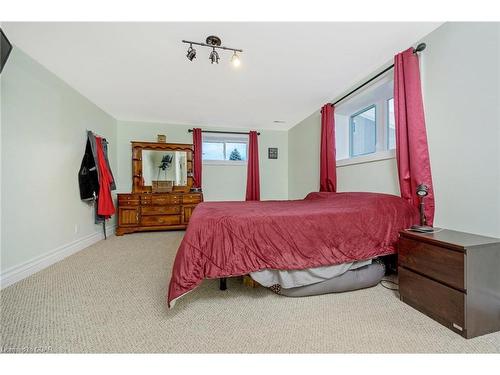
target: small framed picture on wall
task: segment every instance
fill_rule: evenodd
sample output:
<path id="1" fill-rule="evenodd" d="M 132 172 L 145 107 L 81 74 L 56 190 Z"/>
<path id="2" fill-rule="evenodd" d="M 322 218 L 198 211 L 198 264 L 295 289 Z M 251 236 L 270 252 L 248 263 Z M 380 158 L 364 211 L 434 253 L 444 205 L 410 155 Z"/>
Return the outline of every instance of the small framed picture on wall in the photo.
<path id="1" fill-rule="evenodd" d="M 268 148 L 268 159 L 278 159 L 278 148 Z"/>

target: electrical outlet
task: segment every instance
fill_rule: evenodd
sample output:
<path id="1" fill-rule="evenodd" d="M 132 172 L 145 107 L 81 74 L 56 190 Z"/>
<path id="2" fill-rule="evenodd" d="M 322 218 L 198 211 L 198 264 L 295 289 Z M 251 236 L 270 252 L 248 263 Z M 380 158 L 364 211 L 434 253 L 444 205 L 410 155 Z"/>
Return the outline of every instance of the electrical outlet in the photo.
<path id="1" fill-rule="evenodd" d="M 75 224 L 74 229 L 74 233 L 77 234 L 78 232 L 78 228 L 79 230 L 78 225 L 79 224 Z"/>

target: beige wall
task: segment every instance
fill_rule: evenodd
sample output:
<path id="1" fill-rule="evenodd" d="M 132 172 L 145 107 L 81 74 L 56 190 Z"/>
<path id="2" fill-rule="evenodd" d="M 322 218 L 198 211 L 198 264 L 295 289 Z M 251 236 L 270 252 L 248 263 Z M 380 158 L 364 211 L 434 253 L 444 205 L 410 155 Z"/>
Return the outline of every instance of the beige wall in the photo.
<path id="1" fill-rule="evenodd" d="M 500 100 L 499 91 L 500 23 L 447 23 L 422 39 L 427 43 L 427 48 L 421 55 L 422 82 L 431 162 L 436 200 L 435 225 L 475 233 L 500 237 Z M 304 197 L 309 191 L 316 191 L 319 187 L 319 158 L 320 116 L 318 111 L 289 130 L 289 195 L 291 199 Z M 337 168 L 339 191 L 372 191 L 399 194 L 396 164 L 393 159 Z M 299 152 L 308 157 L 299 157 Z"/>
<path id="2" fill-rule="evenodd" d="M 289 178 L 288 182 L 289 188 L 289 199 L 302 199 L 310 192 L 319 190 L 319 168 L 320 148 L 320 125 L 321 119 L 319 111 L 314 113 L 300 123 L 289 130 L 288 138 L 289 142 L 289 163 L 288 172 Z"/>
<path id="3" fill-rule="evenodd" d="M 94 209 L 79 199 L 78 173 L 86 142 L 86 129 L 90 129 L 106 137 L 109 142 L 109 157 L 112 170 L 116 172 L 116 121 L 58 78 L 15 47 L 0 77 L 1 105 L 1 156 L 2 170 L 1 193 L 1 271 L 3 276 L 14 268 L 23 266 L 32 261 L 72 246 L 77 242 L 101 233 L 101 226 L 94 225 Z"/>
<path id="4" fill-rule="evenodd" d="M 424 39 L 429 45 L 422 58 L 422 76 L 430 154 L 436 201 L 436 225 L 482 234 L 500 237 L 500 23 L 447 23 Z"/>
<path id="5" fill-rule="evenodd" d="M 259 152 L 261 195 L 261 200 L 282 199 L 288 199 L 288 133 L 284 131 L 277 131 L 261 130 L 259 138 Z M 192 143 L 192 134 L 187 131 L 193 126 L 168 124 L 118 121 L 118 192 L 130 192 L 131 186 L 131 152 L 130 141 L 155 141 L 157 134 L 165 134 L 169 143 Z M 205 201 L 245 200 L 247 165 L 203 165 L 203 185 L 204 197 Z M 267 159 L 267 147 L 279 147 L 279 158 L 275 160 Z M 221 128 L 213 128 L 217 130 L 232 130 Z"/>

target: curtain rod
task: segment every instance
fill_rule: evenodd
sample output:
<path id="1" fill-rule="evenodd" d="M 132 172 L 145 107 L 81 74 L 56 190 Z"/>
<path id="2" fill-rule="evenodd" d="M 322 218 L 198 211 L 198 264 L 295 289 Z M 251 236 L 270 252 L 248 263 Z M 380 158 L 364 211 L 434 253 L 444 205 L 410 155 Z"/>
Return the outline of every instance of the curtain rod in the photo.
<path id="1" fill-rule="evenodd" d="M 225 131 L 216 131 L 202 130 L 202 133 L 212 133 L 229 134 L 234 134 L 249 135 L 249 132 L 243 132 Z M 193 132 L 193 129 L 188 129 L 189 134 L 190 133 Z M 260 135 L 260 132 L 257 132 L 257 135 Z"/>
<path id="2" fill-rule="evenodd" d="M 371 78 L 342 97 L 334 102 L 329 104 L 333 106 L 337 104 L 351 95 L 371 82 L 388 71 L 394 67 L 394 64 L 391 65 Z M 426 49 L 426 44 L 424 43 L 419 43 L 415 49 L 414 47 L 413 53 L 415 54 L 422 51 Z"/>

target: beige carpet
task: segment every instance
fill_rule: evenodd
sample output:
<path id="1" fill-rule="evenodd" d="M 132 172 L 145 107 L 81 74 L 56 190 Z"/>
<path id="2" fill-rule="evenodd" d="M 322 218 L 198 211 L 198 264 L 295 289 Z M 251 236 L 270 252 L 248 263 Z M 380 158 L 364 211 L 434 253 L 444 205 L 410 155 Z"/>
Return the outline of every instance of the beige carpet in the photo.
<path id="1" fill-rule="evenodd" d="M 78 253 L 6 289 L 1 291 L 1 351 L 6 352 L 24 351 L 55 352 L 215 352 L 265 353 L 288 352 L 326 353 L 375 352 L 500 352 L 500 332 L 469 340 L 466 340 L 401 302 L 395 293 L 380 286 L 354 292 L 296 299 L 278 296 L 263 288 L 253 289 L 243 286 L 240 279 L 230 279 L 227 292 L 218 291 L 217 281 L 206 281 L 197 289 L 178 301 L 174 309 L 168 310 L 165 303 L 166 288 L 176 250 L 184 232 L 163 232 L 128 235 L 110 238 Z"/>

